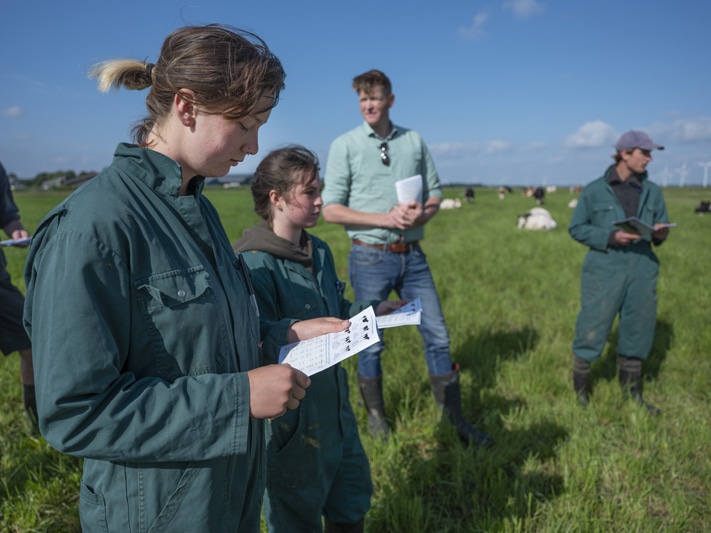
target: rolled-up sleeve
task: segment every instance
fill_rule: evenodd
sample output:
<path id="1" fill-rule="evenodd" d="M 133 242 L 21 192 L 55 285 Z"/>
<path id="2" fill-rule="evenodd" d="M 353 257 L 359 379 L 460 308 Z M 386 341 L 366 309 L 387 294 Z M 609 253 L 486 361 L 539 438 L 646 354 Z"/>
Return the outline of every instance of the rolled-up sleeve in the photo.
<path id="1" fill-rule="evenodd" d="M 322 195 L 324 206 L 331 204 L 336 204 L 348 206 L 348 200 L 350 193 L 350 187 L 351 175 L 349 161 L 349 150 L 348 145 L 344 138 L 338 138 L 333 141 L 330 148 L 328 156 L 324 181 L 324 189 Z"/>

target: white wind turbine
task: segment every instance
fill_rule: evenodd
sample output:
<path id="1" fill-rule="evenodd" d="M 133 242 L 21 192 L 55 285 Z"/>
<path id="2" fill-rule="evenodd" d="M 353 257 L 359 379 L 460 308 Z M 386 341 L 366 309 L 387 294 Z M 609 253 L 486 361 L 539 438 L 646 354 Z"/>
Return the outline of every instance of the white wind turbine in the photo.
<path id="1" fill-rule="evenodd" d="M 680 178 L 679 186 L 683 188 L 684 187 L 685 179 L 686 178 L 688 174 L 687 168 L 687 162 L 683 162 L 685 163 L 680 167 L 675 170 L 679 174 Z"/>
<path id="2" fill-rule="evenodd" d="M 698 165 L 704 169 L 703 187 L 705 188 L 707 187 L 708 175 L 709 167 L 711 167 L 711 161 L 706 161 L 708 162 L 697 162 Z"/>
<path id="3" fill-rule="evenodd" d="M 666 188 L 668 183 L 668 179 L 672 176 L 672 174 L 669 170 L 668 166 L 663 167 L 665 168 L 660 173 L 660 178 L 662 179 L 663 187 Z"/>

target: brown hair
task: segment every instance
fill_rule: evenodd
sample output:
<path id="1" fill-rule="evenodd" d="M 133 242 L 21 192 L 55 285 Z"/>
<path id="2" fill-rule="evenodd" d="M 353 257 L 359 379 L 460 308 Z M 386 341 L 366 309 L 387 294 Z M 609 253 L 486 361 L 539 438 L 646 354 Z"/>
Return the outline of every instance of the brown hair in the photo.
<path id="1" fill-rule="evenodd" d="M 272 190 L 276 191 L 280 196 L 285 196 L 299 184 L 309 184 L 319 176 L 319 161 L 315 154 L 301 145 L 293 144 L 272 151 L 264 157 L 256 169 L 252 180 L 251 189 L 256 213 L 263 219 L 271 222 L 273 213 L 269 195 Z"/>
<path id="2" fill-rule="evenodd" d="M 273 95 L 272 108 L 278 103 L 280 91 L 284 89 L 285 72 L 278 58 L 272 54 L 264 41 L 253 33 L 218 24 L 212 24 L 205 26 L 188 26 L 175 30 L 165 39 L 156 65 L 144 61 L 123 59 L 105 61 L 94 66 L 88 76 L 98 79 L 99 89 L 104 92 L 122 86 L 134 90 L 151 89 L 146 99 L 148 114 L 133 127 L 132 136 L 137 145 L 146 147 L 148 135 L 154 126 L 169 113 L 175 95 L 182 89 L 189 89 L 193 94 L 180 93 L 184 99 L 203 108 L 203 112 L 231 118 L 242 118 L 252 113 L 263 95 Z"/>
<path id="3" fill-rule="evenodd" d="M 357 76 L 353 80 L 352 88 L 358 93 L 363 92 L 369 94 L 378 86 L 382 87 L 385 93 L 385 96 L 392 94 L 392 85 L 389 78 L 381 71 L 374 69 Z"/>

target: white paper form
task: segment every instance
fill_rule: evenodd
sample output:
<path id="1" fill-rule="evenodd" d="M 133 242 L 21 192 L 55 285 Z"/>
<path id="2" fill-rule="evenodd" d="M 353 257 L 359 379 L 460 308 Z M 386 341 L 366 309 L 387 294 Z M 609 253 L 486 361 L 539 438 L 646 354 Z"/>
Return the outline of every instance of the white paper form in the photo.
<path id="1" fill-rule="evenodd" d="M 422 310 L 420 298 L 416 298 L 394 311 L 386 315 L 377 316 L 376 319 L 377 327 L 381 329 L 405 325 L 419 325 L 421 322 L 421 318 Z"/>
<path id="2" fill-rule="evenodd" d="M 395 184 L 399 203 L 409 203 L 414 201 L 422 204 L 422 176 L 418 174 L 398 181 Z"/>
<path id="3" fill-rule="evenodd" d="M 280 351 L 279 358 L 279 363 L 287 363 L 310 376 L 354 355 L 366 348 L 380 341 L 373 308 L 371 306 L 360 313 L 351 318 L 349 328 L 341 332 L 331 333 L 303 341 L 283 346 Z"/>

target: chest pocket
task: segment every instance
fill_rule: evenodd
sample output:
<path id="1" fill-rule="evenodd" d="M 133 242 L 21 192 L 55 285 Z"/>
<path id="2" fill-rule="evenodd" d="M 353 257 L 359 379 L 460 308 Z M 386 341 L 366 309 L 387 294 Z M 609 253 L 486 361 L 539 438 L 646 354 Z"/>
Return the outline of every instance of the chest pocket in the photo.
<path id="1" fill-rule="evenodd" d="M 136 287 L 139 291 L 143 291 L 149 298 L 144 298 L 146 310 L 151 311 L 162 308 L 174 308 L 186 304 L 203 296 L 210 286 L 207 272 L 201 266 L 185 270 L 173 271 L 152 276 L 136 282 Z"/>
<path id="2" fill-rule="evenodd" d="M 599 203 L 593 204 L 592 222 L 594 226 L 603 227 L 608 227 L 613 230 L 612 225 L 615 221 L 615 210 L 613 204 L 609 203 Z"/>
<path id="3" fill-rule="evenodd" d="M 189 375 L 196 375 L 212 372 L 220 372 L 224 365 L 226 347 L 222 345 L 228 337 L 225 330 L 224 316 L 220 309 L 218 296 L 211 285 L 209 275 L 202 265 L 187 269 L 171 271 L 153 275 L 135 282 L 137 297 L 151 345 L 151 350 L 156 368 L 161 375 L 168 379 Z"/>
<path id="4" fill-rule="evenodd" d="M 318 294 L 303 288 L 297 288 L 292 294 L 283 301 L 284 317 L 299 319 L 307 319 L 319 317 L 325 315 L 325 305 Z"/>
<path id="5" fill-rule="evenodd" d="M 306 273 L 287 269 L 289 282 L 282 293 L 282 300 L 281 304 L 282 316 L 301 320 L 319 317 L 327 315 L 327 310 L 317 285 L 312 276 Z"/>

